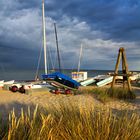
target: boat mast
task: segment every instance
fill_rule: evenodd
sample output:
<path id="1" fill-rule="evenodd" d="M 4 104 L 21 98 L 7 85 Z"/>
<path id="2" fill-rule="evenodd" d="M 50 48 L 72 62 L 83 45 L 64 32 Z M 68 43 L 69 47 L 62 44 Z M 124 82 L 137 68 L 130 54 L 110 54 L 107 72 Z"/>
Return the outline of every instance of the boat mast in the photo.
<path id="1" fill-rule="evenodd" d="M 80 54 L 79 58 L 78 69 L 78 73 L 80 70 L 81 58 L 82 55 L 83 45 L 81 44 Z"/>
<path id="2" fill-rule="evenodd" d="M 58 59 L 59 68 L 59 72 L 61 72 L 61 66 L 60 59 L 60 55 L 58 43 L 57 31 L 56 27 L 56 23 L 54 23 L 55 36 L 56 40 L 57 53 Z"/>
<path id="3" fill-rule="evenodd" d="M 46 26 L 45 19 L 45 11 L 44 4 L 44 0 L 42 0 L 42 18 L 43 32 L 43 40 L 44 54 L 44 60 L 45 70 L 45 74 L 49 73 L 48 72 L 47 64 L 47 60 L 46 47 L 46 28 L 45 24 Z"/>

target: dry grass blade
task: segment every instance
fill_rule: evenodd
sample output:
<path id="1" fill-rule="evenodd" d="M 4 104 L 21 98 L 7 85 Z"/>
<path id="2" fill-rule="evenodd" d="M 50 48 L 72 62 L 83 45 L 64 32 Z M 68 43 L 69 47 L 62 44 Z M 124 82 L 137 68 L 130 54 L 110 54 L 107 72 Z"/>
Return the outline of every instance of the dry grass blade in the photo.
<path id="1" fill-rule="evenodd" d="M 57 106 L 49 109 L 49 108 L 44 111 L 38 110 L 38 105 L 35 109 L 33 115 L 22 110 L 21 111 L 21 115 L 18 119 L 13 110 L 9 117 L 9 128 L 5 132 L 5 138 L 9 140 L 23 140 L 28 139 L 33 140 L 35 139 L 40 140 L 44 139 L 57 140 L 62 139 L 60 140 L 65 140 L 69 139 L 70 140 L 79 139 L 83 140 L 87 139 L 96 140 L 128 140 L 128 139 L 132 140 L 136 140 L 140 139 L 140 118 L 139 114 L 135 113 L 125 112 L 113 113 L 110 109 L 103 107 L 95 107 L 89 106 L 90 109 L 87 110 L 87 108 L 81 104 L 77 104 L 73 102 L 62 102 Z"/>

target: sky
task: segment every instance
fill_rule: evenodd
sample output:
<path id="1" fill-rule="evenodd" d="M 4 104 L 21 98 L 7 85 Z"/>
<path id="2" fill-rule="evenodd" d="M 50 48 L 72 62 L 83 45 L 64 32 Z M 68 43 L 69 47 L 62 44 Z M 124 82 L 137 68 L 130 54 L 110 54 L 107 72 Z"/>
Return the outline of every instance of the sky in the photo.
<path id="1" fill-rule="evenodd" d="M 83 47 L 81 62 L 81 69 L 91 69 L 110 70 L 114 70 L 119 48 L 124 47 L 126 51 L 126 54 L 129 67 L 130 70 L 140 70 L 140 0 L 62 0 L 45 0 L 46 31 L 47 43 L 48 60 L 51 68 L 58 67 L 57 63 L 56 47 L 54 31 L 54 21 L 56 23 L 57 27 L 59 47 L 60 51 L 62 68 L 67 69 L 73 69 L 78 67 L 81 43 Z M 42 0 L 0 0 L 0 69 L 18 69 L 16 70 L 25 69 L 25 70 L 32 69 L 37 69 L 38 61 L 42 47 Z M 43 53 L 42 53 L 40 69 L 44 67 L 43 62 Z"/>

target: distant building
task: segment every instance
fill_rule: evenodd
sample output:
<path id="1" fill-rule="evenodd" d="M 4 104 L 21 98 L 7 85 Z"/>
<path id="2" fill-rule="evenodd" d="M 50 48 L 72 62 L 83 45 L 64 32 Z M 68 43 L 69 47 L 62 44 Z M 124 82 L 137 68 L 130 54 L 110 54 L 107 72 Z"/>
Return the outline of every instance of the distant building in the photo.
<path id="1" fill-rule="evenodd" d="M 81 72 L 83 71 L 79 72 L 72 72 L 72 79 L 73 79 L 79 82 L 79 81 L 83 81 L 87 79 L 87 72 Z"/>

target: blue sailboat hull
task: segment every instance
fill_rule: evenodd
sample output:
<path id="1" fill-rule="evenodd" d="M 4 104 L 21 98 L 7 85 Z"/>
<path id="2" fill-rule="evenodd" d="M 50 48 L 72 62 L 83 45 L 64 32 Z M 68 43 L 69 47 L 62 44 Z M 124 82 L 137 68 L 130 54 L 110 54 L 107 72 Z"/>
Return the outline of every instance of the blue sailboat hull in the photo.
<path id="1" fill-rule="evenodd" d="M 56 73 L 48 74 L 43 74 L 42 76 L 43 80 L 48 81 L 54 81 L 58 83 L 60 83 L 61 86 L 63 86 L 74 89 L 78 89 L 78 88 L 80 85 L 81 84 L 76 81 L 72 79 L 66 75 L 63 74 L 59 72 L 54 72 Z"/>

